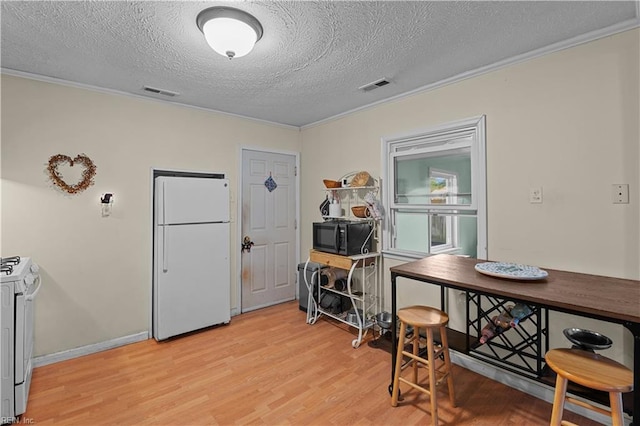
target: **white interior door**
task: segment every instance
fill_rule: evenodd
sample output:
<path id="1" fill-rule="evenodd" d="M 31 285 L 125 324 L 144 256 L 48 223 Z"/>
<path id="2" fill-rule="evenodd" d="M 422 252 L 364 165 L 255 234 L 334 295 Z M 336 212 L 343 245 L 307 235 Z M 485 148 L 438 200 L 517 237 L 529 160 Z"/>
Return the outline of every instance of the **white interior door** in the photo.
<path id="1" fill-rule="evenodd" d="M 243 312 L 295 299 L 297 266 L 295 262 L 297 249 L 296 242 L 296 164 L 294 155 L 247 150 L 242 151 L 242 226 L 241 242 L 247 236 L 252 243 L 250 251 L 244 250 L 241 255 L 241 308 Z M 265 182 L 270 176 L 277 186 L 270 192 Z"/>

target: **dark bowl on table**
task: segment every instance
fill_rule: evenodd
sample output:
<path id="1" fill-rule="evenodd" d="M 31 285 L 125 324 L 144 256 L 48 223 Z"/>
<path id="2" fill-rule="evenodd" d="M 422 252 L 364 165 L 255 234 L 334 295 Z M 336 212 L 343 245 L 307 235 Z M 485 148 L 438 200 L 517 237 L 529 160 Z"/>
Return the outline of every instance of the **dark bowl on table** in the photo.
<path id="1" fill-rule="evenodd" d="M 562 331 L 569 341 L 580 348 L 587 350 L 601 350 L 610 348 L 612 345 L 612 340 L 606 336 L 593 331 L 577 328 L 567 328 Z"/>

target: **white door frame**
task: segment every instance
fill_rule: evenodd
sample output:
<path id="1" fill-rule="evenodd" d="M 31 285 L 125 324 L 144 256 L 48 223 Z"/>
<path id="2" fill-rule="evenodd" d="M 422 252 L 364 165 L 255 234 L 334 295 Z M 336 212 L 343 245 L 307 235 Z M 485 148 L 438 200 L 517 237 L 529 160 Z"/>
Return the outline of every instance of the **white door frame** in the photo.
<path id="1" fill-rule="evenodd" d="M 240 238 L 242 238 L 242 221 L 243 215 L 242 208 L 243 204 L 242 199 L 243 177 L 243 151 L 252 151 L 289 155 L 294 156 L 296 169 L 295 178 L 296 187 L 295 194 L 296 199 L 295 202 L 296 209 L 295 216 L 296 225 L 295 234 L 295 264 L 296 270 L 291 272 L 297 273 L 297 266 L 300 262 L 300 160 L 300 153 L 293 151 L 268 149 L 263 147 L 245 146 L 239 146 L 238 153 L 238 179 L 236 200 L 237 212 L 237 218 L 236 243 L 239 250 L 240 246 Z M 235 255 L 236 260 L 236 296 L 237 306 L 232 309 L 231 315 L 234 316 L 242 313 L 242 299 L 241 295 L 242 279 L 242 257 L 238 251 Z M 299 299 L 299 288 L 296 277 L 295 292 L 296 300 Z"/>

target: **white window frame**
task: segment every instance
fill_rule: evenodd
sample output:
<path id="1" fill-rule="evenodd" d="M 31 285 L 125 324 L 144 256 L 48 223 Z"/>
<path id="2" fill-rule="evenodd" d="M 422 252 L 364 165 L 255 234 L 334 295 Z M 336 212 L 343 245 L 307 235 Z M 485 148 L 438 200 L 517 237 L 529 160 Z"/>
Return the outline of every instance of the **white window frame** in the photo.
<path id="1" fill-rule="evenodd" d="M 413 210 L 427 214 L 451 214 L 456 215 L 473 214 L 477 220 L 477 241 L 476 258 L 487 259 L 487 243 L 486 156 L 485 125 L 486 117 L 482 115 L 436 126 L 420 131 L 381 138 L 382 157 L 382 200 L 386 211 L 382 223 L 382 250 L 385 255 L 401 258 L 417 258 L 424 257 L 425 253 L 412 252 L 395 248 L 392 218 L 397 210 L 409 211 Z M 395 204 L 395 158 L 422 154 L 439 150 L 445 151 L 470 148 L 471 166 L 471 181 L 472 195 L 470 204 L 441 204 L 417 205 Z"/>
<path id="2" fill-rule="evenodd" d="M 447 242 L 434 249 L 432 238 L 432 234 L 430 231 L 428 238 L 428 245 L 432 254 L 449 252 L 455 250 L 453 242 L 457 237 L 457 233 L 458 223 L 457 216 L 441 215 L 441 217 L 445 217 L 446 224 L 445 222 Z M 457 181 L 458 175 L 447 171 L 431 168 L 429 171 L 429 185 L 433 177 L 445 179 L 447 181 L 451 181 L 456 182 L 456 194 L 457 192 Z M 428 228 L 432 230 L 434 215 L 429 215 L 429 224 Z M 442 197 L 446 200 L 450 200 L 451 196 L 450 194 L 446 194 Z"/>

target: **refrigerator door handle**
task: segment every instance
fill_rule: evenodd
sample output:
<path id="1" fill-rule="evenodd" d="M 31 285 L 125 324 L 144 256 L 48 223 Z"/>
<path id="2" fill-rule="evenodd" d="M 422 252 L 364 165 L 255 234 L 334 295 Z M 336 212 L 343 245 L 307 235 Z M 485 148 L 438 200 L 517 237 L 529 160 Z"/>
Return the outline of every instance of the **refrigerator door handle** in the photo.
<path id="1" fill-rule="evenodd" d="M 166 226 L 162 226 L 163 249 L 163 272 L 168 272 L 168 247 L 166 235 Z"/>
<path id="2" fill-rule="evenodd" d="M 166 182 L 162 181 L 162 206 L 161 214 L 162 220 L 161 224 L 166 225 Z"/>
<path id="3" fill-rule="evenodd" d="M 165 189 L 165 182 L 163 182 L 162 189 L 162 220 L 163 224 L 162 228 L 163 250 L 163 272 L 168 272 L 168 247 L 166 235 L 166 227 L 167 225 L 165 221 L 166 198 Z"/>

